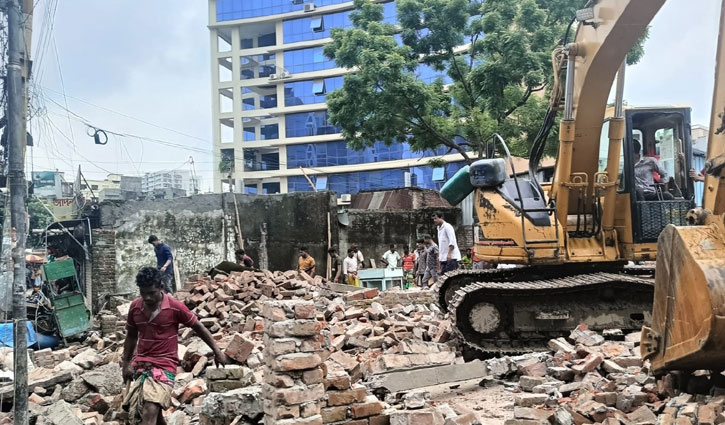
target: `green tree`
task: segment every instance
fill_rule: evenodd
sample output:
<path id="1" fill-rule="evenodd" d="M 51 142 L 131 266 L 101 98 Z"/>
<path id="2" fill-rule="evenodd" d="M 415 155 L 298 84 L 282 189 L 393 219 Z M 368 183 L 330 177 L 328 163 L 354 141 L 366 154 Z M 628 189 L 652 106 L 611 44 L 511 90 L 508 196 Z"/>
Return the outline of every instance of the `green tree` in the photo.
<path id="1" fill-rule="evenodd" d="M 31 199 L 27 202 L 27 206 L 29 218 L 29 233 L 34 229 L 44 229 L 53 222 L 53 217 L 41 203 L 42 201 L 35 199 Z M 39 235 L 30 233 L 26 244 L 31 247 L 37 247 L 41 245 L 43 241 L 41 239 Z"/>
<path id="2" fill-rule="evenodd" d="M 342 127 L 342 134 L 353 149 L 365 149 L 380 140 L 388 144 L 406 139 L 415 152 L 446 146 L 452 152 L 459 152 L 468 163 L 482 155 L 487 141 L 494 132 L 502 135 L 515 155 L 526 156 L 548 108 L 548 93 L 553 81 L 552 52 L 560 43 L 577 9 L 583 7 L 585 0 L 397 0 L 399 25 L 383 24 L 383 7 L 368 0 L 355 0 L 355 10 L 351 15 L 353 28 L 331 30 L 333 41 L 325 47 L 325 54 L 340 66 L 356 70 L 346 76 L 343 87 L 329 94 L 327 99 L 332 122 Z M 427 83 L 416 78 L 416 70 L 421 63 L 447 75 L 453 83 L 445 85 L 441 79 Z M 632 53 L 629 62 L 635 63 L 643 53 L 640 44 Z M 547 143 L 547 153 L 556 152 L 557 143 Z M 549 136 L 553 141 L 557 136 L 556 125 Z M 403 40 L 402 46 L 395 39 L 396 33 Z M 462 48 L 470 40 L 470 49 Z"/>

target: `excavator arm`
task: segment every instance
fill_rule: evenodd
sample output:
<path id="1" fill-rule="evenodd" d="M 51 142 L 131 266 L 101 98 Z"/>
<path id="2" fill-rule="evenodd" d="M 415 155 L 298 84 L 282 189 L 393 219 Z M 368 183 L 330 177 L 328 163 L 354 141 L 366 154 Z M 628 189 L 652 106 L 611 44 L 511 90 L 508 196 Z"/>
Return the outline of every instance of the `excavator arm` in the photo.
<path id="1" fill-rule="evenodd" d="M 715 80 L 707 154 L 707 171 L 702 210 L 690 212 L 689 216 L 694 225 L 683 227 L 668 226 L 663 231 L 658 240 L 655 288 L 651 327 L 644 327 L 642 333 L 641 353 L 643 358 L 649 359 L 655 372 L 675 369 L 686 370 L 710 369 L 719 371 L 725 369 L 725 187 L 722 180 L 722 169 L 725 164 L 725 106 L 725 43 L 723 27 L 725 23 L 725 7 L 721 6 L 720 26 L 717 49 Z"/>

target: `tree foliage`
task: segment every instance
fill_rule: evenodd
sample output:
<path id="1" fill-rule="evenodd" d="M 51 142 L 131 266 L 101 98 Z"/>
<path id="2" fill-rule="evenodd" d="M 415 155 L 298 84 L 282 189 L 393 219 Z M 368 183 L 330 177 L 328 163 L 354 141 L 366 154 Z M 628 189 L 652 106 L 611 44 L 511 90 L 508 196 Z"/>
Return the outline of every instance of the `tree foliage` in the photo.
<path id="1" fill-rule="evenodd" d="M 362 149 L 380 141 L 387 143 L 406 140 L 415 152 L 446 146 L 452 152 L 458 152 L 469 162 L 482 153 L 486 142 L 494 132 L 502 134 L 516 155 L 526 156 L 547 109 L 549 87 L 553 81 L 551 58 L 553 49 L 559 44 L 576 10 L 585 4 L 586 0 L 397 0 L 399 25 L 383 24 L 383 7 L 368 0 L 355 0 L 356 9 L 352 14 L 353 28 L 331 30 L 333 41 L 325 47 L 325 54 L 340 66 L 356 70 L 346 76 L 343 87 L 327 96 L 332 123 L 341 126 L 344 137 L 352 148 Z M 421 63 L 446 74 L 453 82 L 445 85 L 441 79 L 428 83 L 417 78 L 416 71 Z M 635 62 L 642 53 L 641 47 L 630 56 L 630 62 Z M 556 150 L 556 143 L 548 143 L 551 152 Z M 556 138 L 556 126 L 550 137 Z M 468 51 L 460 46 L 470 45 Z"/>
<path id="2" fill-rule="evenodd" d="M 35 229 L 44 229 L 53 222 L 53 217 L 41 203 L 42 202 L 36 199 L 32 199 L 27 202 L 27 206 L 29 218 L 29 232 Z M 42 243 L 38 234 L 29 233 L 27 241 L 27 245 L 31 247 L 39 247 Z"/>

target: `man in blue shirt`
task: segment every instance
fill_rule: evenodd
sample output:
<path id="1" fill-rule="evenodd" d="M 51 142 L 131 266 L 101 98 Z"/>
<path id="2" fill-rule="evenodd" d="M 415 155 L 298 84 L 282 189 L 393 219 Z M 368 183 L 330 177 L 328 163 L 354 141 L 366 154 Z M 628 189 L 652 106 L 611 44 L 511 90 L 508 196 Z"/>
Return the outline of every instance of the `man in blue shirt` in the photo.
<path id="1" fill-rule="evenodd" d="M 149 235 L 148 242 L 154 246 L 155 253 L 157 261 L 157 266 L 163 277 L 163 285 L 166 293 L 172 293 L 172 289 L 175 283 L 173 263 L 173 256 L 169 245 L 159 240 L 157 236 L 153 235 Z"/>

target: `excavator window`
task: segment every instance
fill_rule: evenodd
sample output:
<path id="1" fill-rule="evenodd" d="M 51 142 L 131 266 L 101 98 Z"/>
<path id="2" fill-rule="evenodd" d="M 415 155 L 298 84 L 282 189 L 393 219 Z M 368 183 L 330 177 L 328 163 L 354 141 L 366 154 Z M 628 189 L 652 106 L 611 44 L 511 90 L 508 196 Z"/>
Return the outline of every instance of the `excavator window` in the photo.
<path id="1" fill-rule="evenodd" d="M 663 228 L 668 224 L 685 225 L 687 211 L 694 205 L 692 201 L 692 185 L 687 174 L 689 163 L 686 156 L 690 154 L 690 138 L 686 131 L 689 127 L 689 108 L 644 108 L 626 110 L 627 131 L 625 153 L 627 168 L 624 173 L 627 179 L 624 191 L 630 194 L 635 242 L 654 242 Z M 654 158 L 661 173 L 653 170 L 652 180 L 656 189 L 656 197 L 646 197 L 638 196 L 634 180 L 634 171 L 636 158 L 635 145 L 641 146 L 641 158 Z"/>
<path id="2" fill-rule="evenodd" d="M 608 157 L 609 141 L 609 121 L 605 121 L 602 127 L 599 148 L 598 171 L 602 172 L 606 171 Z M 618 186 L 618 191 L 620 192 L 624 191 L 625 187 L 623 171 L 624 171 L 624 146 L 622 145 L 620 149 L 619 170 L 617 178 L 619 183 Z"/>

